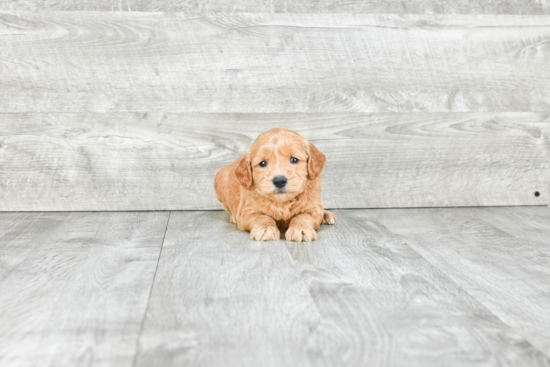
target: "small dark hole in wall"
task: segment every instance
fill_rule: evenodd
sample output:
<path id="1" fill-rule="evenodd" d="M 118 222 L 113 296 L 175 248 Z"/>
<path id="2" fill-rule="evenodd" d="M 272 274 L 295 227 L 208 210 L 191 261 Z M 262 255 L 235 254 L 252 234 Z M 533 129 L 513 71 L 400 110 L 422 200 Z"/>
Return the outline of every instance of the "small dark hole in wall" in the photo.
<path id="1" fill-rule="evenodd" d="M 541 194 L 537 191 L 533 194 L 537 197 L 541 196 L 539 195 Z"/>

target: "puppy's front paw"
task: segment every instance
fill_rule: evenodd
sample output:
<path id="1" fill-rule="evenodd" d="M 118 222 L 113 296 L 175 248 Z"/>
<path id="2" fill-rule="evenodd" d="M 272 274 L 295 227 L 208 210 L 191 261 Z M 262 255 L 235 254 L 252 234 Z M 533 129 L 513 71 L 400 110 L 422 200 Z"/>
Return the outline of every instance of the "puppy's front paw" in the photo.
<path id="1" fill-rule="evenodd" d="M 287 229 L 285 236 L 286 240 L 289 241 L 300 242 L 304 241 L 309 242 L 317 240 L 317 232 L 313 228 L 305 227 L 292 226 Z"/>
<path id="2" fill-rule="evenodd" d="M 280 240 L 280 233 L 279 229 L 275 226 L 269 226 L 257 224 L 251 231 L 250 234 L 250 239 L 258 241 L 276 241 Z"/>
<path id="3" fill-rule="evenodd" d="M 324 213 L 323 217 L 322 224 L 328 224 L 332 225 L 337 223 L 337 218 L 334 214 L 330 212 L 325 210 Z"/>

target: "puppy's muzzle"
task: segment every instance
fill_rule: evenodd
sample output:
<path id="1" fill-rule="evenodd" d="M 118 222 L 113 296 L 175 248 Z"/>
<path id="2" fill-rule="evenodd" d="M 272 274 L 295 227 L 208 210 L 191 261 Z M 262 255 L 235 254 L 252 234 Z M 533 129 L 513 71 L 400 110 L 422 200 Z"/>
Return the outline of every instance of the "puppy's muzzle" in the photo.
<path id="1" fill-rule="evenodd" d="M 287 182 L 288 182 L 286 177 L 281 175 L 282 176 L 277 176 L 273 178 L 273 185 L 279 190 L 284 188 L 287 184 Z"/>

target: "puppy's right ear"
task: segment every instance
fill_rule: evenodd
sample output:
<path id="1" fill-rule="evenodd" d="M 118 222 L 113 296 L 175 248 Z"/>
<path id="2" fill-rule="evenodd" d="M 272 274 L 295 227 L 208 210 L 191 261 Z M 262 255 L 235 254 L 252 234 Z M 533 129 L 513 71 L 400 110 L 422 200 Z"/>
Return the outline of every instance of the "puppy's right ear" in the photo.
<path id="1" fill-rule="evenodd" d="M 241 157 L 235 172 L 236 176 L 241 185 L 247 189 L 250 189 L 253 181 L 251 167 L 246 154 Z"/>

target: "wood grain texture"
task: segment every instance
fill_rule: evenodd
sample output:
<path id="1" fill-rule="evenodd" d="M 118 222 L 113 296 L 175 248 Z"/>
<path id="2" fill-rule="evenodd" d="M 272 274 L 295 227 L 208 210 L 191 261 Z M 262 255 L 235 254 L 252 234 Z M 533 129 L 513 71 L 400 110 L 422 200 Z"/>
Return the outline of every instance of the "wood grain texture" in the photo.
<path id="1" fill-rule="evenodd" d="M 549 365 L 550 359 L 523 336 L 484 307 L 469 293 L 449 279 L 444 270 L 430 263 L 400 236 L 391 232 L 377 214 L 381 212 L 390 214 L 397 210 L 335 210 L 340 222 L 334 227 L 324 226 L 317 243 L 288 244 L 289 249 L 323 318 L 335 328 L 331 332 L 334 343 L 322 346 L 326 356 L 343 356 L 345 362 L 332 360 L 325 365 L 376 365 L 413 366 L 444 365 L 449 366 L 482 365 Z M 399 211 L 414 219 L 421 210 L 410 209 Z M 544 307 L 548 304 L 539 299 L 532 302 L 542 301 L 539 306 Z M 448 213 L 453 209 L 441 209 L 440 213 Z"/>
<path id="2" fill-rule="evenodd" d="M 548 291 L 550 282 L 550 207 L 527 207 L 525 208 L 476 208 L 424 209 L 412 212 L 405 210 L 384 210 L 376 211 L 376 220 L 397 234 L 409 245 L 507 324 L 511 326 L 529 340 L 532 345 L 550 356 L 550 295 Z"/>
<path id="3" fill-rule="evenodd" d="M 135 366 L 302 366 L 307 364 L 306 346 L 309 333 L 314 329 L 319 315 L 309 295 L 288 254 L 284 242 L 256 242 L 249 239 L 248 233 L 238 231 L 230 224 L 224 212 L 172 212 L 139 345 Z"/>
<path id="4" fill-rule="evenodd" d="M 213 188 L 215 172 L 241 155 L 260 133 L 275 127 L 289 128 L 297 131 L 314 143 L 328 158 L 323 177 L 323 204 L 329 208 L 413 207 L 448 206 L 531 205 L 550 204 L 550 118 L 548 113 L 358 114 L 231 114 L 101 113 L 65 114 L 61 113 L 0 114 L 0 211 L 67 210 L 188 210 L 221 209 Z"/>
<path id="5" fill-rule="evenodd" d="M 168 218 L 168 213 L 149 212 L 140 213 L 0 213 L 2 229 L 0 237 L 0 342 L 0 365 L 7 367 L 39 366 L 131 366 L 135 354 L 138 335 L 145 310 Z"/>
<path id="6" fill-rule="evenodd" d="M 0 112 L 81 112 L 85 111 L 238 112 L 447 112 L 550 111 L 550 73 L 549 62 L 550 16 L 460 15 L 280 14 L 220 14 L 104 12 L 2 12 L 0 16 L 0 76 L 2 83 L 0 94 Z"/>
<path id="7" fill-rule="evenodd" d="M 297 244 L 281 242 L 261 243 L 250 241 L 247 233 L 237 231 L 224 212 L 172 212 L 136 359 L 136 366 L 344 366 L 487 366 L 550 366 L 550 359 L 519 334 L 495 316 L 395 235 L 375 220 L 376 210 L 337 211 L 339 222 L 335 227 L 322 227 L 318 242 Z"/>
<path id="8" fill-rule="evenodd" d="M 0 215 L 0 284 L 15 269 L 38 249 L 51 236 L 64 231 L 63 224 L 69 215 L 69 213 L 5 213 Z"/>
<path id="9" fill-rule="evenodd" d="M 46 10 L 71 11 L 173 11 L 196 12 L 241 12 L 264 13 L 387 13 L 410 14 L 416 13 L 437 14 L 465 13 L 478 14 L 549 14 L 550 3 L 546 0 L 445 0 L 397 1 L 377 0 L 373 1 L 361 0 L 348 1 L 336 0 L 306 1 L 278 0 L 263 1 L 241 0 L 227 0 L 223 1 L 213 0 L 192 1 L 184 0 L 177 1 L 141 0 L 100 0 L 76 2 L 65 0 L 1 0 L 0 5 L 0 10 L 23 10 L 42 11 Z"/>

